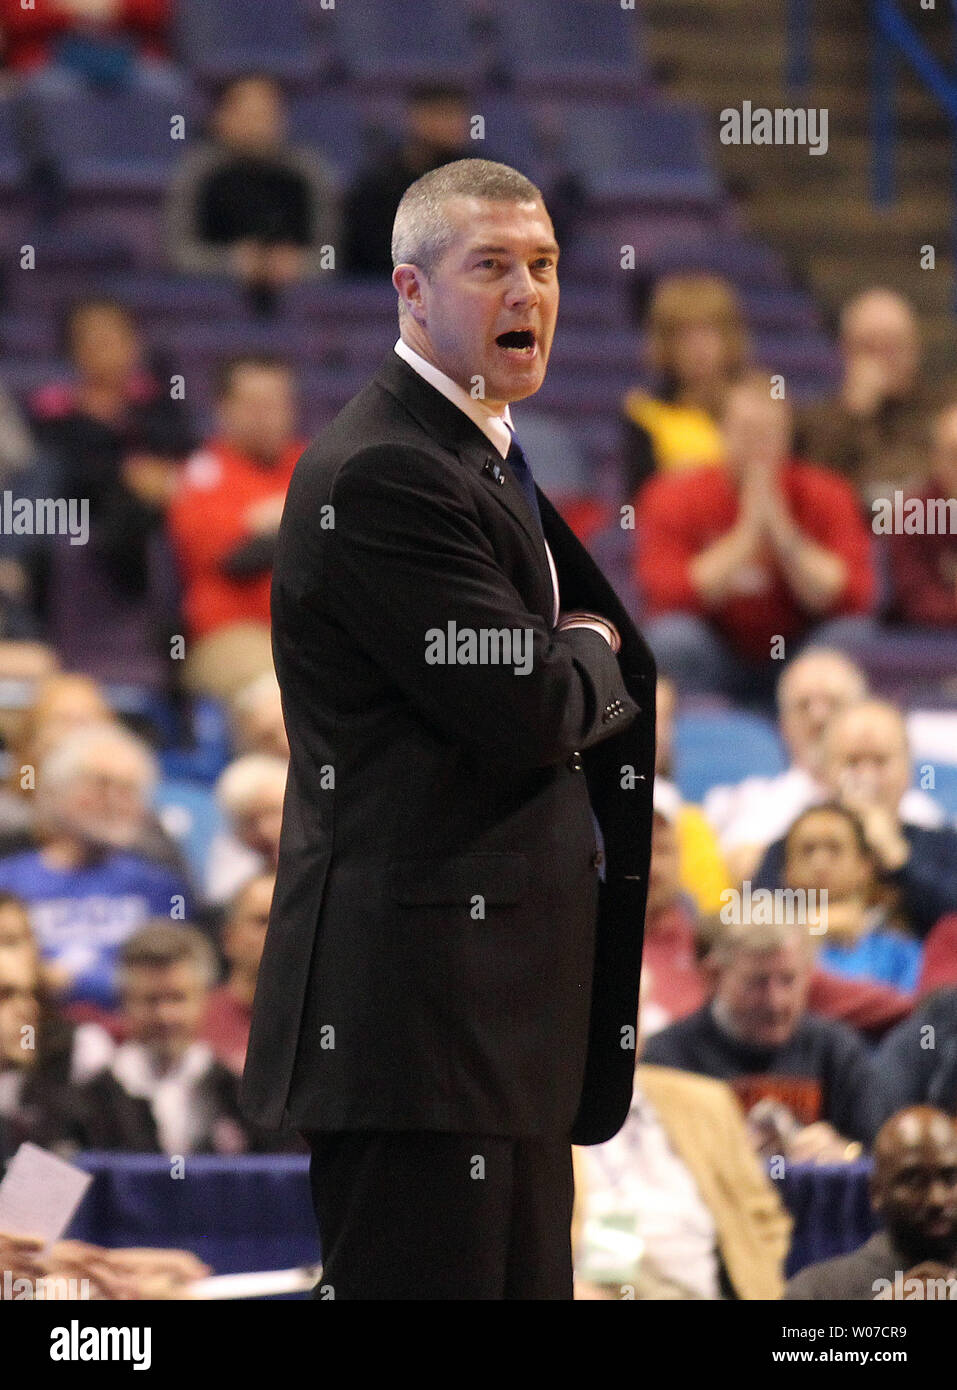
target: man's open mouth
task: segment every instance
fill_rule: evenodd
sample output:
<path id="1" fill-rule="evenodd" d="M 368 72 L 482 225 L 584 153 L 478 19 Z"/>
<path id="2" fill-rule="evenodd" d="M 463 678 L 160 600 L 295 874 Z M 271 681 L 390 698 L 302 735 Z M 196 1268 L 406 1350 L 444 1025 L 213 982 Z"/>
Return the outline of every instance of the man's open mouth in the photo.
<path id="1" fill-rule="evenodd" d="M 497 336 L 496 343 L 501 349 L 514 354 L 524 356 L 531 356 L 535 354 L 536 348 L 536 339 L 534 331 L 530 329 L 524 330 L 511 330 Z"/>

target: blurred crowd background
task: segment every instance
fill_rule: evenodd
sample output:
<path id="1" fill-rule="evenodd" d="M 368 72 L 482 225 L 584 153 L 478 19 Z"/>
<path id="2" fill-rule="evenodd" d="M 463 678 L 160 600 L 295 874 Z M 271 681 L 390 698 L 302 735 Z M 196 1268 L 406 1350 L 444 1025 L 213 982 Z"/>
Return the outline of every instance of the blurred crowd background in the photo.
<path id="1" fill-rule="evenodd" d="M 645 1297 L 780 1297 L 791 1224 L 760 1159 L 854 1164 L 885 1124 L 884 1169 L 903 1153 L 902 1107 L 957 1108 L 957 387 L 947 373 L 953 289 L 944 239 L 934 269 L 916 270 L 931 234 L 907 220 L 908 179 L 946 166 L 947 131 L 913 83 L 903 91 L 904 210 L 879 222 L 859 176 L 869 157 L 859 89 L 869 41 L 858 6 L 837 5 L 811 32 L 830 106 L 830 153 L 721 147 L 716 108 L 745 101 L 787 104 L 787 4 L 512 0 L 359 0 L 329 8 L 318 0 L 0 0 L 0 513 L 0 1158 L 26 1138 L 56 1149 L 236 1155 L 302 1148 L 295 1135 L 255 1133 L 236 1099 L 275 870 L 288 749 L 269 647 L 269 568 L 286 486 L 301 449 L 370 376 L 397 336 L 389 243 L 394 210 L 410 181 L 449 160 L 476 155 L 512 163 L 541 186 L 561 244 L 562 308 L 546 386 L 513 413 L 535 476 L 626 598 L 660 663 L 658 761 L 637 1103 L 619 1139 L 579 1157 L 582 1260 L 593 1288 L 611 1282 L 622 1252 L 601 1242 L 624 1208 L 645 1222 Z M 14 532 L 9 498 L 89 499 L 89 542 Z M 826 894 L 826 915 L 794 924 L 773 890 Z M 730 891 L 766 892 L 769 910 L 729 913 Z M 911 499 L 922 527 L 899 524 Z M 927 42 L 947 36 L 931 15 Z"/>

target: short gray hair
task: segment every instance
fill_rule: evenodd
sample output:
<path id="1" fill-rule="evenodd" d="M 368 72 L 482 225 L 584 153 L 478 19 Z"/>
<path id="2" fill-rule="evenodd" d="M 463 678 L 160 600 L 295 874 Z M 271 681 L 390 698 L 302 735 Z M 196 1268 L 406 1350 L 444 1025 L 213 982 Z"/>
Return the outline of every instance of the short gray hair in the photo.
<path id="1" fill-rule="evenodd" d="M 451 162 L 427 173 L 410 185 L 401 200 L 394 220 L 391 245 L 393 265 L 415 264 L 428 276 L 454 241 L 455 231 L 442 208 L 447 199 L 461 196 L 483 198 L 499 202 L 544 202 L 541 192 L 526 176 L 510 166 L 485 159 L 470 158 Z"/>

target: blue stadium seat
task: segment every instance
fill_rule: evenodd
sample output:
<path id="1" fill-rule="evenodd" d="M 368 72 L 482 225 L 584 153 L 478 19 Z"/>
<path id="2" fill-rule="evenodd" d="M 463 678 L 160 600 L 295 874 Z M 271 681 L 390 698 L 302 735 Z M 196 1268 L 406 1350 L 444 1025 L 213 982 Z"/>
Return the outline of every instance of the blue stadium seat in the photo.
<path id="1" fill-rule="evenodd" d="M 757 715 L 736 711 L 688 712 L 677 715 L 674 732 L 674 776 L 683 797 L 690 802 L 700 802 L 712 786 L 739 782 L 748 776 L 774 776 L 787 768 L 785 754 L 773 724 Z"/>
<path id="2" fill-rule="evenodd" d="M 166 779 L 160 783 L 154 795 L 154 806 L 163 828 L 177 843 L 185 855 L 194 880 L 202 884 L 206 877 L 208 857 L 213 840 L 224 826 L 212 791 L 209 787 L 187 781 Z"/>
<path id="3" fill-rule="evenodd" d="M 300 0 L 283 0 L 279 7 L 262 0 L 178 0 L 175 46 L 182 63 L 204 80 L 217 82 L 248 71 L 266 71 L 288 81 L 304 81 L 318 69 L 319 51 L 311 36 L 306 12 Z"/>

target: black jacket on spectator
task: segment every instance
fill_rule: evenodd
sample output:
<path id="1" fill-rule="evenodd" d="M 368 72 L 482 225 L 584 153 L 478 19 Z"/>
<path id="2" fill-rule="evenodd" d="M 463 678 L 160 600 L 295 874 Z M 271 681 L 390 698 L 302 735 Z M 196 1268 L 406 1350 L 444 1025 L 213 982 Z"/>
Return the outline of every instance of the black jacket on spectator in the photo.
<path id="1" fill-rule="evenodd" d="M 957 1115 L 957 987 L 942 988 L 926 998 L 911 1016 L 899 1023 L 883 1040 L 876 1057 L 876 1068 L 887 1117 L 907 1106 L 921 1103 L 935 1106 Z"/>
<path id="2" fill-rule="evenodd" d="M 733 1037 L 717 1024 L 710 1004 L 652 1036 L 644 1046 L 643 1062 L 676 1068 L 729 1082 L 748 1111 L 758 1100 L 771 1096 L 789 1107 L 801 1124 L 826 1120 L 843 1136 L 869 1145 L 883 1119 L 874 1070 L 866 1048 L 854 1032 L 840 1023 L 805 1012 L 789 1042 L 778 1048 L 755 1048 Z"/>

